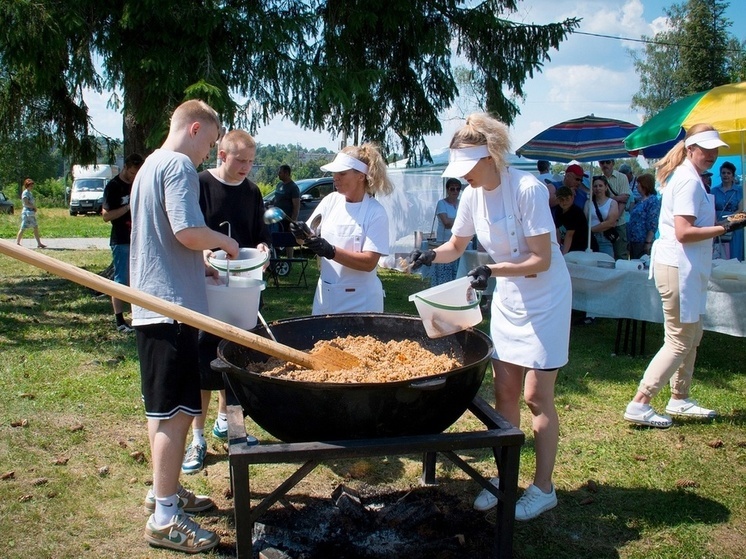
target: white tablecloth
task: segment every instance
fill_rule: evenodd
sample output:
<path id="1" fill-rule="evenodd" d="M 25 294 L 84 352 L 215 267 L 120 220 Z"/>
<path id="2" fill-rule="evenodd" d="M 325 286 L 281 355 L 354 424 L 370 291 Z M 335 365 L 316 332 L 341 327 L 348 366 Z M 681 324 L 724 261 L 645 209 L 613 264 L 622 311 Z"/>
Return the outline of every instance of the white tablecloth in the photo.
<path id="1" fill-rule="evenodd" d="M 569 263 L 567 265 L 572 279 L 573 297 L 573 308 L 597 317 L 624 318 L 662 323 L 663 319 L 661 300 L 653 280 L 648 278 L 648 271 L 609 269 Z M 746 282 L 736 280 L 711 278 L 708 286 L 707 311 L 704 320 L 705 330 L 746 338 Z"/>

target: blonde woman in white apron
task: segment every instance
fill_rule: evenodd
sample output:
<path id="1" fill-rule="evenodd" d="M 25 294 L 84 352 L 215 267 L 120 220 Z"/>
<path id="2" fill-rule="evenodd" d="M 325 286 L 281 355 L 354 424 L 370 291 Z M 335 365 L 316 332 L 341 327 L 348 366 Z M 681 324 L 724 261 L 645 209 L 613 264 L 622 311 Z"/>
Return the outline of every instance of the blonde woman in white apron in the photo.
<path id="1" fill-rule="evenodd" d="M 516 520 L 528 520 L 556 506 L 557 500 L 552 477 L 558 443 L 559 421 L 554 402 L 554 388 L 558 368 L 566 364 L 568 357 L 572 292 L 570 277 L 558 244 L 546 186 L 531 174 L 507 167 L 504 156 L 509 150 L 508 127 L 486 114 L 472 114 L 467 118 L 466 125 L 455 134 L 450 145 L 450 163 L 443 176 L 464 177 L 470 186 L 462 194 L 450 241 L 434 250 L 414 251 L 410 257 L 414 267 L 452 261 L 461 256 L 475 233 L 495 263 L 473 269 L 467 274 L 473 277 L 472 285 L 483 290 L 489 277 L 496 276 L 496 287 L 492 302 L 490 332 L 495 349 L 492 362 L 496 410 L 514 425 L 520 426 L 520 393 L 531 411 L 536 455 L 536 469 L 533 481 L 516 504 Z M 483 490 L 474 502 L 476 510 L 487 510 L 497 505 L 497 499 L 489 490 Z M 492 478 L 492 483 L 499 487 L 499 478 Z"/>
<path id="2" fill-rule="evenodd" d="M 376 193 L 390 194 L 394 188 L 387 175 L 385 161 L 375 145 L 367 143 L 360 146 L 348 146 L 338 153 L 333 161 L 320 169 L 333 173 L 335 191 L 323 198 L 308 220 L 312 224 L 317 217 L 321 218 L 320 225 L 312 232 L 314 236 L 307 240 L 308 226 L 302 222 L 291 226 L 291 230 L 299 241 L 321 258 L 320 276 L 314 298 L 312 315 L 358 312 L 383 312 L 384 290 L 376 272 L 379 259 L 389 253 L 389 222 L 385 209 L 374 197 Z"/>
<path id="3" fill-rule="evenodd" d="M 714 197 L 708 193 L 701 179 L 701 174 L 711 168 L 718 156 L 718 148 L 726 145 L 711 125 L 699 124 L 690 128 L 684 139 L 676 144 L 658 164 L 657 178 L 663 186 L 658 230 L 659 238 L 653 243 L 650 269 L 661 297 L 664 317 L 664 344 L 648 365 L 634 398 L 626 407 L 623 419 L 638 425 L 668 429 L 673 424 L 669 414 L 686 417 L 711 418 L 717 415 L 715 411 L 701 406 L 689 396 L 697 349 L 703 334 L 702 317 L 705 313 L 707 288 L 711 271 L 713 238 L 726 232 L 744 228 L 746 220 L 716 222 Z M 667 414 L 658 414 L 649 404 L 666 383 L 670 383 L 671 396 L 665 409 Z"/>

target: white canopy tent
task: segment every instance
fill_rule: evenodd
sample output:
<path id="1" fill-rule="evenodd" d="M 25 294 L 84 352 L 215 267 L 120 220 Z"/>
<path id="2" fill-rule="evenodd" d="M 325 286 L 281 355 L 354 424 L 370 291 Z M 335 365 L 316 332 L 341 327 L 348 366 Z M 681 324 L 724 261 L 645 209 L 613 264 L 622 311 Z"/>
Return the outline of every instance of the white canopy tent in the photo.
<path id="1" fill-rule="evenodd" d="M 437 202 L 445 196 L 444 186 L 447 178 L 441 176 L 448 163 L 449 150 L 446 148 L 432 153 L 432 162 L 418 167 L 407 167 L 407 159 L 390 164 L 388 168 L 389 175 L 395 186 L 393 194 L 386 196 L 377 196 L 378 201 L 385 207 L 389 218 L 389 235 L 390 239 L 389 256 L 381 259 L 380 266 L 390 268 L 396 268 L 396 257 L 407 255 L 415 246 L 415 232 L 420 231 L 428 233 L 434 229 L 434 218 Z M 537 174 L 536 162 L 520 158 L 512 154 L 506 154 L 506 160 L 510 166 Z"/>

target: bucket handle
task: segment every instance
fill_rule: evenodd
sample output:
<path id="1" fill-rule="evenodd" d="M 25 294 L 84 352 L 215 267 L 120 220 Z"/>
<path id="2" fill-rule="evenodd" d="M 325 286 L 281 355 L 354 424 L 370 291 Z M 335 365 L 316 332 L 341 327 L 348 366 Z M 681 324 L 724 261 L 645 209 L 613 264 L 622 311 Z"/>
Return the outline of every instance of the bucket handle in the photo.
<path id="1" fill-rule="evenodd" d="M 467 305 L 462 306 L 458 306 L 446 305 L 428 300 L 419 296 L 414 296 L 419 300 L 433 307 L 444 310 L 455 311 L 463 311 L 473 309 L 479 305 L 479 299 L 476 299 L 476 301 Z"/>

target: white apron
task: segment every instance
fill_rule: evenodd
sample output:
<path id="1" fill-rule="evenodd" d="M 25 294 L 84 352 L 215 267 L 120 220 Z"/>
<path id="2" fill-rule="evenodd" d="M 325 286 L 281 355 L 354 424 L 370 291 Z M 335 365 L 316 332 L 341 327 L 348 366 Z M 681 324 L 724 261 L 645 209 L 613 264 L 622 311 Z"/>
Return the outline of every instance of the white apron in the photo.
<path id="1" fill-rule="evenodd" d="M 553 241 L 550 269 L 533 277 L 496 277 L 496 287 L 493 297 L 491 312 L 490 333 L 495 349 L 493 357 L 505 362 L 533 369 L 555 369 L 567 364 L 568 358 L 572 294 L 570 276 L 557 243 Z M 496 263 L 521 256 L 519 239 L 525 239 L 518 222 L 509 170 L 501 172 L 501 190 L 502 206 L 494 215 L 488 215 L 483 189 L 478 199 L 475 227 L 478 239 Z"/>
<path id="2" fill-rule="evenodd" d="M 384 294 L 382 285 L 375 268 L 372 272 L 364 272 L 351 269 L 328 259 L 321 259 L 321 272 L 314 298 L 312 311 L 313 315 L 333 314 L 357 312 L 383 312 L 383 304 Z M 365 232 L 363 227 L 370 207 L 370 198 L 367 193 L 360 204 L 351 204 L 341 201 L 328 213 L 324 214 L 322 222 L 323 238 L 334 246 L 360 253 L 365 241 Z"/>

